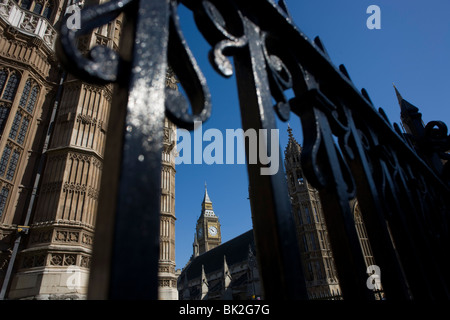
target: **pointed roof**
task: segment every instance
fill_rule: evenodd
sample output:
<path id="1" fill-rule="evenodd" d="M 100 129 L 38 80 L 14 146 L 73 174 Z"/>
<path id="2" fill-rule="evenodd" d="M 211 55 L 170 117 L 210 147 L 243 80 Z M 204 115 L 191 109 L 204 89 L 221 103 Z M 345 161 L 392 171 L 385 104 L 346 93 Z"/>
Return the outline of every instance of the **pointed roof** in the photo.
<path id="1" fill-rule="evenodd" d="M 393 85 L 398 101 L 401 111 L 401 115 L 404 116 L 408 115 L 406 114 L 411 114 L 416 113 L 420 110 L 403 98 L 394 84 Z"/>
<path id="2" fill-rule="evenodd" d="M 226 278 L 228 277 L 231 281 L 232 278 L 229 268 L 226 258 L 226 255 L 224 255 L 224 258 L 223 262 L 224 260 L 223 269 L 223 277 Z"/>
<path id="3" fill-rule="evenodd" d="M 201 277 L 202 283 L 206 283 L 204 284 L 208 285 L 208 283 L 205 272 L 204 267 L 204 265 L 202 265 Z"/>
<path id="4" fill-rule="evenodd" d="M 194 232 L 194 245 L 198 245 L 198 241 L 197 234 L 198 233 Z"/>
<path id="5" fill-rule="evenodd" d="M 205 191 L 203 201 L 203 203 L 209 202 L 207 203 L 212 203 L 212 201 L 211 201 L 207 191 L 207 185 L 205 181 Z"/>
<path id="6" fill-rule="evenodd" d="M 212 217 L 216 217 L 216 216 L 214 212 L 212 202 L 208 194 L 207 190 L 206 181 L 205 183 L 205 191 L 203 200 L 201 205 L 202 209 L 202 211 L 200 217 L 207 216 Z"/>
<path id="7" fill-rule="evenodd" d="M 398 102 L 401 107 L 401 102 L 403 99 L 403 98 L 397 89 L 394 83 L 393 85 L 398 101 Z"/>
<path id="8" fill-rule="evenodd" d="M 288 130 L 289 139 L 287 145 L 285 149 L 285 155 L 290 152 L 301 152 L 301 147 L 294 137 L 292 131 L 292 129 L 288 123 L 288 127 L 287 132 Z"/>

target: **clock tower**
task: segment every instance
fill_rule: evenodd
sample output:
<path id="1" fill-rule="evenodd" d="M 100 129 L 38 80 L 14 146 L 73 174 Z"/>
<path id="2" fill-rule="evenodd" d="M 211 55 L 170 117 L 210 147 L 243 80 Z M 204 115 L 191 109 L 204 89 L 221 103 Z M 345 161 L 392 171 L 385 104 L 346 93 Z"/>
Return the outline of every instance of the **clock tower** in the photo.
<path id="1" fill-rule="evenodd" d="M 196 239 L 198 251 L 198 254 L 201 254 L 221 244 L 221 232 L 219 218 L 214 214 L 212 203 L 210 199 L 207 190 L 205 183 L 205 192 L 203 201 L 201 207 L 201 215 L 197 221 L 196 230 Z"/>

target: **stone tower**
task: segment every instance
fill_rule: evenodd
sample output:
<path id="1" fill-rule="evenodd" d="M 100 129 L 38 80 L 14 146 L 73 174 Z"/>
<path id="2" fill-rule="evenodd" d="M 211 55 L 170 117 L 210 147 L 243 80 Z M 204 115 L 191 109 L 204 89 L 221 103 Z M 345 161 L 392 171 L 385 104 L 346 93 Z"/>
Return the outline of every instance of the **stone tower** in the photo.
<path id="1" fill-rule="evenodd" d="M 29 298 L 42 299 L 84 299 L 86 295 L 96 217 L 105 142 L 108 131 L 108 117 L 113 96 L 112 85 L 98 86 L 85 83 L 69 75 L 65 76 L 58 63 L 54 50 L 57 33 L 55 26 L 62 20 L 68 1 L 48 0 L 5 0 L 0 3 L 0 123 L 0 285 L 5 276 L 18 230 L 20 225 L 26 224 L 25 230 L 30 230 L 22 238 L 10 281 L 7 299 Z M 177 299 L 175 268 L 175 161 L 176 127 L 166 119 L 165 124 L 162 161 L 161 200 L 161 242 L 159 295 L 161 299 Z M 98 28 L 79 39 L 79 48 L 83 53 L 96 44 L 118 50 L 122 21 L 120 15 L 116 20 Z M 167 85 L 176 86 L 173 75 L 169 75 Z M 106 2 L 102 0 L 86 1 L 92 4 Z"/>
<path id="2" fill-rule="evenodd" d="M 300 163 L 301 147 L 292 135 L 292 129 L 288 126 L 289 140 L 285 150 L 285 167 L 290 198 L 299 241 L 308 294 L 309 298 L 319 298 L 340 295 L 340 290 L 337 274 L 335 268 L 321 204 L 318 191 L 312 187 L 304 177 Z"/>
<path id="3" fill-rule="evenodd" d="M 194 242 L 194 257 L 196 254 L 196 246 L 198 246 L 197 253 L 201 254 L 214 248 L 221 244 L 221 229 L 219 219 L 215 214 L 213 209 L 212 202 L 209 197 L 205 183 L 205 191 L 204 198 L 202 202 L 201 214 L 197 221 L 196 230 L 196 236 Z"/>
<path id="4" fill-rule="evenodd" d="M 175 219 L 175 177 L 176 135 L 176 126 L 165 118 L 162 159 L 161 186 L 161 195 L 160 248 L 159 271 L 159 299 L 164 300 L 178 300 L 177 279 L 175 275 Z M 168 81 L 168 85 L 176 86 L 173 81 Z"/>

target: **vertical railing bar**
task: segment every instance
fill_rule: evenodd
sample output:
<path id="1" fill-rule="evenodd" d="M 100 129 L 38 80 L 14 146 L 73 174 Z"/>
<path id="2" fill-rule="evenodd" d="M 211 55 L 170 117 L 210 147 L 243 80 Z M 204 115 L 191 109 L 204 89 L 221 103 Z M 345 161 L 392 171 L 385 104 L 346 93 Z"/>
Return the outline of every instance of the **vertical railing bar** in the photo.
<path id="1" fill-rule="evenodd" d="M 352 113 L 344 106 L 342 106 L 345 110 L 348 127 L 351 132 L 353 137 L 351 145 L 354 145 L 354 159 L 347 159 L 354 175 L 357 187 L 357 196 L 361 211 L 364 223 L 368 233 L 372 249 L 374 253 L 375 261 L 383 273 L 383 288 L 388 299 L 411 299 L 409 289 L 391 239 L 386 221 L 381 207 L 380 198 L 371 174 L 368 162 L 364 153 L 359 134 L 356 128 Z"/>
<path id="2" fill-rule="evenodd" d="M 311 166 L 319 165 L 323 179 L 323 186 L 319 188 L 319 192 L 331 245 L 344 300 L 372 300 L 375 298 L 366 285 L 367 277 L 365 262 L 360 248 L 353 217 L 350 209 L 348 187 L 340 167 L 337 151 L 332 136 L 332 132 L 324 112 L 320 110 L 321 104 L 316 99 L 314 91 L 310 91 L 301 99 L 293 99 L 293 111 L 300 116 L 304 135 L 304 143 L 301 161 L 306 178 L 310 181 L 315 180 L 312 175 Z"/>
<path id="3" fill-rule="evenodd" d="M 284 173 L 281 164 L 281 155 L 279 150 L 278 160 L 280 167 L 274 175 L 261 175 L 262 165 L 247 164 L 250 188 L 250 196 L 253 224 L 259 268 L 264 288 L 264 294 L 266 299 L 307 299 L 306 287 L 294 223 L 288 196 L 288 192 Z M 264 67 L 264 58 L 260 42 L 250 40 L 248 47 L 242 49 L 234 56 L 243 130 L 254 129 L 258 135 L 260 129 L 267 129 L 267 147 L 264 153 L 271 149 L 271 144 L 279 142 L 272 140 L 271 134 L 272 130 L 277 130 L 271 100 L 267 72 Z M 255 40 L 260 37 L 258 29 L 249 19 L 244 18 L 243 23 L 247 37 Z M 247 145 L 247 158 L 249 157 L 249 149 Z M 258 144 L 260 149 L 262 144 Z"/>
<path id="4" fill-rule="evenodd" d="M 130 79 L 128 85 L 117 88 L 111 112 L 99 204 L 99 209 L 94 242 L 94 252 L 88 293 L 90 299 L 158 299 L 159 226 L 162 141 L 165 110 L 164 97 L 167 57 L 169 10 L 169 0 L 138 1 L 127 14 L 128 21 L 122 36 L 126 40 L 121 45 L 122 55 L 130 61 Z M 132 11 L 140 13 L 136 16 L 130 16 Z"/>

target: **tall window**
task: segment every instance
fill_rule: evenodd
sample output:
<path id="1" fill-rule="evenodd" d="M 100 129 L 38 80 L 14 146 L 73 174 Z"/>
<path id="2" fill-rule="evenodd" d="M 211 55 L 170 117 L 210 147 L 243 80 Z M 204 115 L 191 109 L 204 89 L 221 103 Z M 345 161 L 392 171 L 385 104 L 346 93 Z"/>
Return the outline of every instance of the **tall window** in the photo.
<path id="1" fill-rule="evenodd" d="M 10 139 L 15 140 L 17 135 L 18 130 L 22 120 L 22 114 L 18 111 L 15 116 L 13 122 L 10 132 L 9 137 Z"/>
<path id="2" fill-rule="evenodd" d="M 43 7 L 44 7 L 43 4 L 39 3 L 40 2 L 35 2 L 34 9 L 33 7 L 33 12 L 37 14 L 41 14 Z"/>
<path id="3" fill-rule="evenodd" d="M 11 146 L 10 145 L 6 145 L 3 153 L 1 158 L 0 159 L 0 175 L 1 177 L 5 177 L 7 180 L 12 181 L 15 173 L 20 156 L 20 152 L 19 150 L 15 150 L 13 151 Z"/>
<path id="4" fill-rule="evenodd" d="M 303 223 L 302 214 L 300 208 L 297 208 L 297 213 L 300 225 L 301 225 L 305 224 Z"/>
<path id="5" fill-rule="evenodd" d="M 26 134 L 29 124 L 30 120 L 28 118 L 24 118 L 18 134 L 17 143 L 19 143 L 21 146 L 24 142 Z"/>
<path id="6" fill-rule="evenodd" d="M 320 249 L 327 249 L 324 237 L 323 230 L 318 230 L 319 236 L 319 243 Z"/>
<path id="7" fill-rule="evenodd" d="M 28 79 L 24 86 L 22 95 L 20 98 L 19 106 L 24 109 L 29 113 L 33 113 L 33 111 L 39 96 L 39 87 L 40 86 L 35 83 L 34 83 L 29 79 Z"/>
<path id="8" fill-rule="evenodd" d="M 36 84 L 35 86 L 33 86 L 32 90 L 25 108 L 29 113 L 32 113 L 36 104 L 37 98 L 38 98 L 39 88 Z"/>
<path id="9" fill-rule="evenodd" d="M 24 142 L 29 124 L 30 122 L 29 116 L 23 116 L 22 112 L 19 110 L 16 114 L 12 124 L 9 136 L 10 139 L 17 142 L 18 144 L 22 145 Z"/>
<path id="10" fill-rule="evenodd" d="M 325 279 L 324 278 L 324 274 L 322 266 L 320 262 L 316 260 L 315 263 L 317 278 L 319 280 Z"/>
<path id="11" fill-rule="evenodd" d="M 50 19 L 53 7 L 53 5 L 52 1 L 48 0 L 21 0 L 19 5 L 23 8 L 31 11 L 46 18 L 46 19 Z"/>
<path id="12" fill-rule="evenodd" d="M 2 92 L 5 84 L 8 77 L 8 75 L 7 71 L 3 70 L 0 70 L 0 93 Z"/>
<path id="13" fill-rule="evenodd" d="M 6 145 L 3 153 L 1 158 L 0 159 L 0 176 L 4 176 L 6 172 L 7 167 L 11 153 L 12 150 L 10 146 L 8 145 Z"/>
<path id="14" fill-rule="evenodd" d="M 19 102 L 19 106 L 20 108 L 17 112 L 14 119 L 9 136 L 10 139 L 14 140 L 18 143 L 22 145 L 24 143 L 26 135 L 30 122 L 31 116 L 26 114 L 26 112 L 20 110 L 25 110 L 32 115 L 38 98 L 39 92 L 39 86 L 35 82 L 30 79 L 28 79 L 25 84 L 21 98 Z"/>
<path id="15" fill-rule="evenodd" d="M 366 264 L 368 266 L 375 264 L 375 263 L 367 233 L 358 204 L 356 204 L 354 208 L 354 216 L 355 224 L 360 243 Z"/>
<path id="16" fill-rule="evenodd" d="M 313 204 L 313 211 L 316 224 L 317 223 L 319 223 L 320 222 L 318 214 L 316 207 L 317 204 Z"/>
<path id="17" fill-rule="evenodd" d="M 309 209 L 309 207 L 307 206 L 302 207 L 304 208 L 305 215 L 306 219 L 306 223 L 309 224 L 311 224 L 312 223 L 310 214 Z"/>
<path id="18" fill-rule="evenodd" d="M 2 134 L 7 120 L 9 115 L 10 109 L 8 106 L 1 104 L 0 105 L 0 135 Z"/>
<path id="19" fill-rule="evenodd" d="M 15 150 L 12 155 L 6 175 L 6 179 L 12 181 L 17 167 L 18 159 L 19 161 L 20 152 L 17 150 Z"/>
<path id="20" fill-rule="evenodd" d="M 311 251 L 315 251 L 317 250 L 316 237 L 314 233 L 312 232 L 309 233 L 311 248 L 310 246 Z"/>
<path id="21" fill-rule="evenodd" d="M 307 241 L 306 236 L 307 235 L 303 234 L 302 238 L 305 252 L 309 251 L 308 245 Z"/>
<path id="22" fill-rule="evenodd" d="M 328 278 L 330 278 L 334 277 L 333 271 L 332 269 L 332 265 L 330 261 L 330 258 L 325 258 L 325 271 L 326 273 Z"/>
<path id="23" fill-rule="evenodd" d="M 312 262 L 310 261 L 308 261 L 307 266 L 307 273 L 306 277 L 308 281 L 310 281 L 314 280 L 314 276 Z"/>
<path id="24" fill-rule="evenodd" d="M 8 100 L 6 101 L 11 101 L 13 100 L 18 87 L 20 81 L 20 77 L 17 72 L 14 71 L 10 72 L 6 71 L 8 70 L 1 70 L 0 73 L 0 89 L 1 99 Z"/>
<path id="25" fill-rule="evenodd" d="M 45 6 L 43 12 L 42 11 L 42 16 L 43 16 L 47 19 L 49 20 L 51 16 L 52 11 L 52 7 L 50 6 Z"/>
<path id="26" fill-rule="evenodd" d="M 21 7 L 28 10 L 30 9 L 32 4 L 32 0 L 22 0 L 20 4 Z"/>
<path id="27" fill-rule="evenodd" d="M 5 208 L 6 206 L 7 199 L 9 194 L 9 189 L 5 187 L 3 187 L 0 192 L 0 220 L 2 216 Z"/>

